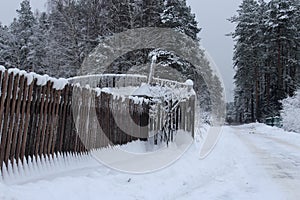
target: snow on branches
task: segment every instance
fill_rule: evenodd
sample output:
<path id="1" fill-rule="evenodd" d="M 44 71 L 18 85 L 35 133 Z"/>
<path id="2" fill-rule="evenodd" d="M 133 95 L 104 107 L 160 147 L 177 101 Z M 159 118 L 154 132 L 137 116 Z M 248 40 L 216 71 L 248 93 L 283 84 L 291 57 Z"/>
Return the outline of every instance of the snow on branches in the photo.
<path id="1" fill-rule="evenodd" d="M 281 112 L 282 120 L 283 118 L 282 124 L 283 122 L 283 128 L 289 131 L 295 131 L 299 133 L 300 133 L 300 121 L 299 117 L 300 113 L 300 90 L 298 90 L 293 97 L 289 97 L 283 100 L 282 99 L 282 104 L 283 108 Z"/>

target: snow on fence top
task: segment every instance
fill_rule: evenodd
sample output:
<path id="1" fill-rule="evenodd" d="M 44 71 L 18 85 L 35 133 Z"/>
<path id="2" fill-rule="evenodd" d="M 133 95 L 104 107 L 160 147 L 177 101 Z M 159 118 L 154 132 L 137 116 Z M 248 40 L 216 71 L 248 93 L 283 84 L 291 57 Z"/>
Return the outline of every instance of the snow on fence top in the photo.
<path id="1" fill-rule="evenodd" d="M 121 97 L 122 99 L 135 93 L 143 84 L 147 82 L 147 77 L 142 75 L 126 74 L 105 74 L 91 75 L 75 77 L 67 79 L 61 78 L 57 79 L 57 78 L 50 77 L 47 75 L 40 75 L 33 72 L 28 72 L 15 68 L 6 69 L 4 66 L 0 66 L 0 72 L 16 75 L 23 76 L 27 79 L 27 85 L 30 85 L 36 78 L 36 85 L 41 86 L 46 85 L 48 81 L 53 82 L 53 89 L 59 90 L 63 90 L 67 84 L 73 85 L 79 88 L 84 88 L 95 91 L 98 97 L 102 92 L 112 94 L 113 94 L 114 98 Z M 181 83 L 174 81 L 164 79 L 154 78 L 153 83 L 159 86 L 164 87 L 169 87 L 173 89 L 176 89 L 187 96 L 194 95 L 194 90 L 191 90 L 194 82 L 188 79 L 185 83 Z M 135 97 L 129 97 L 136 102 L 142 102 L 141 95 L 139 98 Z M 150 92 L 148 96 L 151 96 Z M 119 88 L 124 88 L 123 90 Z"/>
<path id="2" fill-rule="evenodd" d="M 99 83 L 104 83 L 108 85 L 105 87 L 117 87 L 136 86 L 140 86 L 142 82 L 143 83 L 147 83 L 147 76 L 142 75 L 128 74 L 99 74 L 95 75 L 91 75 L 81 76 L 70 78 L 68 79 L 70 83 L 80 83 L 80 85 L 85 85 L 89 84 L 91 88 L 92 87 L 99 87 Z M 153 82 L 157 84 L 162 86 L 166 86 L 175 85 L 179 87 L 186 87 L 192 85 L 193 87 L 193 82 L 192 80 L 188 80 L 184 83 L 177 82 L 175 81 L 157 78 L 154 78 Z M 112 78 L 115 78 L 115 84 L 117 85 L 112 86 Z M 126 81 L 125 83 L 123 82 Z"/>
<path id="3" fill-rule="evenodd" d="M 154 86 L 147 84 L 147 77 L 142 75 L 124 74 L 99 74 L 97 75 L 90 75 L 75 77 L 68 79 L 71 84 L 75 85 L 80 88 L 86 88 L 90 90 L 95 91 L 97 96 L 100 96 L 102 92 L 107 93 L 112 95 L 114 99 L 121 99 L 123 103 L 127 99 L 133 100 L 135 104 L 149 103 L 149 98 L 155 98 L 156 100 L 160 99 L 160 101 L 169 101 L 171 97 L 173 101 L 184 101 L 188 99 L 192 96 L 196 95 L 193 89 L 193 81 L 188 79 L 185 83 L 181 83 L 164 79 L 154 78 L 152 82 Z"/>
<path id="4" fill-rule="evenodd" d="M 18 75 L 20 76 L 24 76 L 27 80 L 27 85 L 30 85 L 35 78 L 37 80 L 37 84 L 38 86 L 42 86 L 46 85 L 48 81 L 52 82 L 53 84 L 53 88 L 57 90 L 61 90 L 69 83 L 67 79 L 61 78 L 57 79 L 57 78 L 50 77 L 47 75 L 40 75 L 33 72 L 26 72 L 26 71 L 15 68 L 6 69 L 4 66 L 0 66 L 0 71 L 2 72 L 6 72 L 6 70 L 8 74 L 13 74 L 14 76 Z"/>

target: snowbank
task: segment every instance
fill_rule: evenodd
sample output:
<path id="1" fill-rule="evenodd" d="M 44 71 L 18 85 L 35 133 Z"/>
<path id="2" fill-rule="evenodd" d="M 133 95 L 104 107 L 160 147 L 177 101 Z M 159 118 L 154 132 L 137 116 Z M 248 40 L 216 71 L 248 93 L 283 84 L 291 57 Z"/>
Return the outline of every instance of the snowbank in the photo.
<path id="1" fill-rule="evenodd" d="M 9 184 L 0 182 L 0 199 L 31 200 L 37 200 L 41 199 L 50 200 L 72 199 L 75 200 L 88 199 L 92 200 L 105 199 L 124 199 L 128 200 L 141 199 L 205 199 L 241 199 L 245 200 L 260 199 L 275 199 L 273 200 L 285 199 L 283 194 L 279 188 L 270 180 L 266 172 L 257 165 L 258 161 L 250 154 L 248 149 L 244 145 L 234 134 L 232 128 L 226 127 L 223 131 L 223 136 L 211 155 L 204 160 L 199 159 L 199 146 L 203 140 L 194 143 L 183 156 L 172 165 L 153 173 L 138 175 L 118 172 L 102 165 L 95 165 L 89 158 L 78 163 L 88 163 L 84 168 L 62 172 L 51 176 L 47 176 L 27 182 Z M 142 152 L 146 151 L 145 146 L 143 142 L 135 142 L 122 147 L 125 150 Z M 133 160 L 132 165 L 138 164 Z M 39 169 L 33 169 L 38 173 Z M 154 158 L 153 162 L 158 161 Z"/>

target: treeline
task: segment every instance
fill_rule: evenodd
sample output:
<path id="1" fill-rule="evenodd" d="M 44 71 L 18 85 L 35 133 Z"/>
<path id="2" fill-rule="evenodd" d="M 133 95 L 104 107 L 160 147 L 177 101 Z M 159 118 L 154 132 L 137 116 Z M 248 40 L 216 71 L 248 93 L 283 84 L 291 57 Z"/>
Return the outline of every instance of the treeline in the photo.
<path id="1" fill-rule="evenodd" d="M 130 29 L 146 27 L 151 27 L 170 28 L 186 35 L 194 41 L 200 46 L 199 41 L 198 34 L 201 30 L 190 7 L 186 5 L 186 0 L 48 0 L 47 5 L 48 9 L 47 12 L 32 12 L 29 0 L 22 0 L 20 8 L 17 12 L 18 16 L 9 26 L 4 26 L 0 24 L 0 65 L 10 68 L 15 67 L 29 71 L 33 71 L 40 74 L 47 74 L 51 76 L 68 78 L 76 75 L 86 57 L 105 39 L 113 35 Z M 213 75 L 208 61 L 204 55 L 204 51 L 200 50 L 202 52 L 197 58 L 200 62 L 199 66 L 193 66 L 184 59 L 179 57 L 174 52 L 162 51 L 158 49 L 140 49 L 128 53 L 116 59 L 112 64 L 110 73 L 125 73 L 129 68 L 149 65 L 151 59 L 149 55 L 154 52 L 163 52 L 158 55 L 157 61 L 166 66 L 176 69 L 182 73 L 184 79 L 191 79 L 195 81 L 195 88 L 197 92 L 198 105 L 200 106 L 202 118 L 210 118 L 209 114 L 213 107 L 223 105 L 222 98 L 222 90 L 221 83 L 218 77 Z M 184 47 L 190 53 L 190 48 L 187 43 Z M 211 82 L 206 83 L 204 77 Z"/>
<path id="2" fill-rule="evenodd" d="M 236 116 L 236 120 L 240 122 L 248 122 L 263 121 L 267 117 L 279 116 L 282 106 L 280 101 L 286 97 L 293 95 L 300 82 L 300 61 L 299 63 L 300 53 L 299 48 L 300 42 L 300 0 L 272 0 L 267 3 L 262 0 L 244 0 L 240 6 L 237 15 L 230 19 L 231 22 L 236 23 L 236 28 L 233 34 L 235 40 L 234 55 L 234 64 L 236 71 L 235 78 L 234 76 L 236 86 L 234 100 Z"/>
<path id="3" fill-rule="evenodd" d="M 16 67 L 43 74 L 45 73 L 52 76 L 67 77 L 74 76 L 85 58 L 98 44 L 101 38 L 130 29 L 144 27 L 168 27 L 184 33 L 193 39 L 198 40 L 197 35 L 200 31 L 197 25 L 194 14 L 191 13 L 191 9 L 186 5 L 186 1 L 178 0 L 96 0 L 47 0 L 48 11 L 41 13 L 34 13 L 32 12 L 29 0 L 23 0 L 20 8 L 17 12 L 18 16 L 10 26 L 0 26 L 0 64 L 10 67 Z"/>

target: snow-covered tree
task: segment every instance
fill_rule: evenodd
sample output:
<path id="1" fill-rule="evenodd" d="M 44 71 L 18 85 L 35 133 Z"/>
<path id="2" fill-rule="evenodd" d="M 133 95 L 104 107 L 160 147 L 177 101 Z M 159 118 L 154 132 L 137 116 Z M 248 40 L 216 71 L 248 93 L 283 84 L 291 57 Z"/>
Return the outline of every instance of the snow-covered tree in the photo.
<path id="1" fill-rule="evenodd" d="M 283 109 L 281 112 L 282 121 L 283 125 L 283 128 L 289 131 L 294 131 L 300 133 L 300 125 L 299 121 L 300 109 L 300 90 L 298 90 L 293 97 L 289 97 L 285 99 L 282 101 Z"/>
<path id="2" fill-rule="evenodd" d="M 0 64 L 9 67 L 14 65 L 17 59 L 14 54 L 13 50 L 14 42 L 14 35 L 10 33 L 9 28 L 0 24 Z"/>
<path id="3" fill-rule="evenodd" d="M 237 105 L 238 110 L 237 111 L 241 117 L 240 121 L 255 121 L 254 112 L 254 103 L 255 79 L 256 75 L 257 59 L 255 54 L 255 50 L 258 44 L 256 40 L 259 38 L 258 34 L 259 26 L 258 3 L 254 0 L 244 0 L 241 5 L 238 11 L 238 16 L 233 17 L 231 20 L 232 22 L 237 23 L 236 29 L 233 36 L 236 42 L 235 46 L 234 59 L 234 65 L 236 69 L 235 82 L 237 88 L 236 91 L 240 94 L 235 94 L 240 100 L 236 103 L 240 103 L 243 105 Z"/>
<path id="4" fill-rule="evenodd" d="M 32 28 L 33 32 L 29 39 L 29 48 L 30 50 L 28 54 L 27 60 L 31 63 L 31 67 L 32 71 L 33 71 L 40 74 L 50 74 L 51 72 L 50 66 L 47 59 L 47 48 L 48 34 L 49 26 L 48 15 L 44 12 L 42 13 L 38 13 L 36 14 L 37 22 Z"/>
<path id="5" fill-rule="evenodd" d="M 29 60 L 29 52 L 31 51 L 30 46 L 31 46 L 30 39 L 33 35 L 33 28 L 36 24 L 36 20 L 32 11 L 31 8 L 29 0 L 23 0 L 20 5 L 21 7 L 18 11 L 17 9 L 18 18 L 12 23 L 10 28 L 16 39 L 15 41 L 17 45 L 18 48 L 16 54 L 18 57 L 18 62 L 14 65 L 21 69 L 32 70 L 32 63 L 30 58 Z"/>
<path id="6" fill-rule="evenodd" d="M 296 22 L 299 21 L 299 0 L 273 0 L 267 3 L 262 0 L 244 0 L 241 5 L 237 15 L 230 20 L 237 25 L 233 37 L 236 42 L 234 56 L 234 64 L 236 69 L 235 80 L 236 87 L 235 98 L 235 103 L 237 115 L 240 122 L 247 122 L 259 120 L 263 121 L 267 117 L 272 117 L 278 115 L 281 108 L 280 100 L 293 93 L 297 85 L 297 70 L 299 67 L 299 27 Z"/>
<path id="7" fill-rule="evenodd" d="M 191 8 L 186 5 L 186 0 L 165 0 L 164 4 L 164 8 L 165 8 L 161 15 L 161 19 L 162 27 L 166 27 L 175 29 L 175 30 L 185 34 L 192 38 L 192 39 L 197 40 L 197 34 L 201 31 L 199 30 L 197 21 L 195 19 L 195 15 L 191 13 Z"/>

